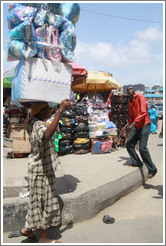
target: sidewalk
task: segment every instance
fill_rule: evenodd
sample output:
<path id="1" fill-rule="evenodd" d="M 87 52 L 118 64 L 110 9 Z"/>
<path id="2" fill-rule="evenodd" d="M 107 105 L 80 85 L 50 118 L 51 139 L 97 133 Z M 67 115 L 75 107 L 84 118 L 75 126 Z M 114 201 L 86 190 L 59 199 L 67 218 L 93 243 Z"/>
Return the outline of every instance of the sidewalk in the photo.
<path id="1" fill-rule="evenodd" d="M 79 222 L 92 217 L 105 208 L 115 203 L 117 200 L 141 186 L 146 180 L 147 171 L 146 167 L 140 168 L 129 167 L 128 164 L 131 163 L 127 152 L 126 148 L 120 148 L 116 150 L 113 149 L 111 153 L 100 155 L 94 155 L 90 153 L 81 155 L 71 154 L 60 157 L 61 164 L 59 166 L 56 174 L 57 178 L 57 192 L 59 196 L 62 212 L 62 224 L 65 225 L 71 222 Z M 28 197 L 23 199 L 19 197 L 19 192 L 25 193 L 28 189 L 27 164 L 27 158 L 17 159 L 7 159 L 3 158 L 3 195 L 4 199 L 3 208 L 3 221 L 4 231 L 10 231 L 19 229 L 24 225 L 27 208 Z M 162 157 L 161 153 L 163 139 L 159 139 L 158 135 L 150 135 L 148 146 L 153 160 L 156 156 L 157 152 L 154 152 L 156 144 L 160 145 L 160 162 L 162 162 Z"/>

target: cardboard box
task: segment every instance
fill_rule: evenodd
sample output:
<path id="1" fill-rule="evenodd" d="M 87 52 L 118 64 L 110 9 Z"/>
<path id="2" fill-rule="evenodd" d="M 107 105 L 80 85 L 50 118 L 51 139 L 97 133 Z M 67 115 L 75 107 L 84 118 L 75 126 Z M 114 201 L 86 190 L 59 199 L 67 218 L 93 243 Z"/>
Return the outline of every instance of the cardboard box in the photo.
<path id="1" fill-rule="evenodd" d="M 8 128 L 8 137 L 12 139 L 13 141 L 13 154 L 24 153 L 30 153 L 31 147 L 29 140 L 29 136 L 26 129 L 27 129 L 27 124 L 10 124 Z"/>
<path id="2" fill-rule="evenodd" d="M 72 66 L 66 63 L 58 62 L 52 62 L 48 59 L 36 58 L 29 58 L 27 59 L 21 59 L 16 67 L 14 74 L 14 78 L 12 82 L 12 98 L 11 98 L 13 102 L 41 101 L 45 101 L 53 103 L 61 103 L 62 100 L 67 99 L 71 99 L 73 93 L 71 89 L 72 73 Z"/>

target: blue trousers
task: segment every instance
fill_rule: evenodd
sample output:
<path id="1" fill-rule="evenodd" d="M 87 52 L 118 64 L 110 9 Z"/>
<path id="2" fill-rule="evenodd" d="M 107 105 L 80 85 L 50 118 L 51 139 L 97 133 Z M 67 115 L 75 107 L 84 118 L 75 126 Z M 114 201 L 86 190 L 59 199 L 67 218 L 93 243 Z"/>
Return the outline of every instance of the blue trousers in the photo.
<path id="1" fill-rule="evenodd" d="M 152 161 L 149 151 L 147 147 L 147 144 L 150 131 L 150 124 L 148 124 L 146 125 L 140 129 L 138 129 L 135 127 L 134 126 L 129 134 L 128 139 L 126 145 L 126 147 L 132 162 L 134 166 L 142 166 L 143 164 L 143 163 L 140 159 L 135 150 L 135 146 L 139 140 L 139 150 L 141 157 L 145 164 L 147 168 L 149 173 L 153 173 L 152 174 L 157 172 L 157 169 L 155 165 Z"/>

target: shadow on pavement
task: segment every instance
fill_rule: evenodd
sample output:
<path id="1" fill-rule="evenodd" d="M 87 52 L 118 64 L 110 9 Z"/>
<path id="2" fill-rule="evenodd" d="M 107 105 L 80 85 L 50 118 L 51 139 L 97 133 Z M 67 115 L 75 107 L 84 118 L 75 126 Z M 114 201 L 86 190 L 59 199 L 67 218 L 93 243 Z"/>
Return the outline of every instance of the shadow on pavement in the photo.
<path id="1" fill-rule="evenodd" d="M 144 184 L 144 189 L 153 189 L 158 191 L 158 195 L 157 193 L 158 196 L 153 196 L 153 198 L 159 199 L 163 199 L 163 185 L 159 185 L 155 186 L 150 184 Z"/>

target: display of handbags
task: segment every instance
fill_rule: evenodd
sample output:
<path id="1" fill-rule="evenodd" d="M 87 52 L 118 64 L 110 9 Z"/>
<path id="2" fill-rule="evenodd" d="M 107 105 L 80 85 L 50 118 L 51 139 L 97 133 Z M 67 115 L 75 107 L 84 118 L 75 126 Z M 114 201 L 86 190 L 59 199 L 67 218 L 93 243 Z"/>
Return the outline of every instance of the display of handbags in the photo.
<path id="1" fill-rule="evenodd" d="M 114 143 L 114 145 L 118 147 L 119 146 L 125 146 L 125 144 L 127 140 L 127 132 L 126 132 L 122 135 L 120 135 L 120 133 L 121 129 L 125 126 L 129 119 L 129 113 L 128 104 L 129 96 L 127 95 L 120 95 L 122 96 L 116 95 L 112 95 L 111 98 L 111 111 L 112 115 L 111 118 L 113 122 L 114 122 L 117 127 L 118 131 L 117 137 L 113 139 Z"/>

